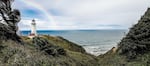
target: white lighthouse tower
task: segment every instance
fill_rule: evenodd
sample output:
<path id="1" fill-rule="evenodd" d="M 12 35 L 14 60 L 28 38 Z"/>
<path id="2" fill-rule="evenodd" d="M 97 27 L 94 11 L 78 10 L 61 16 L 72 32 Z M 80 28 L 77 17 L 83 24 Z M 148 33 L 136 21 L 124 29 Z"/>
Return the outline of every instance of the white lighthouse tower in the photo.
<path id="1" fill-rule="evenodd" d="M 36 25 L 36 23 L 34 19 L 33 18 L 31 25 L 31 32 L 30 36 L 37 36 Z"/>

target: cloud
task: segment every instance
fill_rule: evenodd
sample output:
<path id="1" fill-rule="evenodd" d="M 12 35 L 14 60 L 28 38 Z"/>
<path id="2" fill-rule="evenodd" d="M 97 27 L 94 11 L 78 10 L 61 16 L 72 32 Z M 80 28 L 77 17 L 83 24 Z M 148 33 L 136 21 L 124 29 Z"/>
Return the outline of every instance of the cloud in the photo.
<path id="1" fill-rule="evenodd" d="M 150 5 L 149 4 L 150 1 L 148 0 L 43 0 L 45 1 L 39 0 L 32 0 L 32 2 L 34 2 L 38 4 L 44 8 L 49 14 L 53 14 L 50 16 L 52 16 L 56 25 L 55 26 L 51 24 L 52 23 L 48 21 L 43 18 L 48 18 L 40 12 L 41 11 L 37 9 L 20 1 L 18 1 L 16 0 L 14 7 L 20 9 L 23 15 L 23 19 L 24 22 L 27 20 L 25 19 L 24 18 L 25 17 L 31 18 L 26 22 L 29 24 L 21 23 L 20 25 L 30 25 L 30 19 L 35 18 L 36 18 L 40 21 L 36 22 L 38 23 L 38 29 L 55 29 L 59 30 L 64 29 L 119 29 L 127 29 L 132 25 L 136 23 L 137 23 L 138 19 L 143 15 L 146 10 Z M 20 27 L 23 28 L 28 28 L 28 26 Z M 26 0 L 28 1 L 30 0 Z M 23 5 L 20 5 L 21 4 Z"/>

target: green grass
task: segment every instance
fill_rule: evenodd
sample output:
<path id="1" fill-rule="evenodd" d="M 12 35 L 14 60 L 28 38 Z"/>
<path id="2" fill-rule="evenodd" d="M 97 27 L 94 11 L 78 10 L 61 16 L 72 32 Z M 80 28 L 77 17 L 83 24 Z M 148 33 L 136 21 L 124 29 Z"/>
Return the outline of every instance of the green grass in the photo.
<path id="1" fill-rule="evenodd" d="M 89 54 L 83 53 L 79 51 L 69 50 L 67 47 L 65 50 L 67 54 L 68 55 L 64 55 L 54 56 L 48 55 L 41 51 L 36 49 L 36 46 L 33 44 L 32 46 L 32 39 L 30 39 L 26 37 L 22 37 L 23 40 L 26 44 L 24 45 L 19 44 L 14 41 L 8 40 L 9 41 L 4 41 L 0 43 L 0 66 L 99 66 L 97 62 L 98 60 L 93 56 Z M 48 41 L 54 41 L 49 39 Z M 64 44 L 68 44 L 66 43 L 68 42 L 64 43 Z M 57 40 L 58 42 L 60 41 L 58 40 Z M 62 42 L 61 40 L 60 43 Z M 63 45 L 58 45 L 61 46 Z M 30 43 L 28 44 L 26 43 Z"/>

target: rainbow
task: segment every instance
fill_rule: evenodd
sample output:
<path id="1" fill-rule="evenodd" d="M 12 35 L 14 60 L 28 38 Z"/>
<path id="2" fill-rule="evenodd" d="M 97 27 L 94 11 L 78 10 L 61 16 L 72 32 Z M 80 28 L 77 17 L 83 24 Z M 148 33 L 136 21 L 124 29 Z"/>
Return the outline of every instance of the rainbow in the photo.
<path id="1" fill-rule="evenodd" d="M 50 29 L 57 29 L 58 28 L 57 24 L 56 24 L 54 19 L 52 15 L 51 16 L 50 12 L 47 11 L 47 10 L 37 3 L 31 0 L 20 0 L 21 2 L 31 6 L 41 11 L 46 17 L 48 21 L 49 22 L 50 22 L 52 28 Z"/>

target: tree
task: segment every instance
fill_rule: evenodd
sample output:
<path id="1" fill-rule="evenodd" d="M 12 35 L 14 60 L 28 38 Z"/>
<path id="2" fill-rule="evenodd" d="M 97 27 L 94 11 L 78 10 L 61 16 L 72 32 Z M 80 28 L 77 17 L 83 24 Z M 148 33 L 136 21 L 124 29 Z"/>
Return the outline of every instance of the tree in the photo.
<path id="1" fill-rule="evenodd" d="M 17 23 L 22 19 L 20 17 L 21 15 L 19 11 L 20 10 L 15 9 L 12 9 L 11 6 L 14 1 L 15 0 L 0 0 L 0 15 L 2 19 L 0 20 L 6 22 L 7 25 L 12 28 L 12 31 L 13 29 L 16 33 L 17 29 Z"/>

